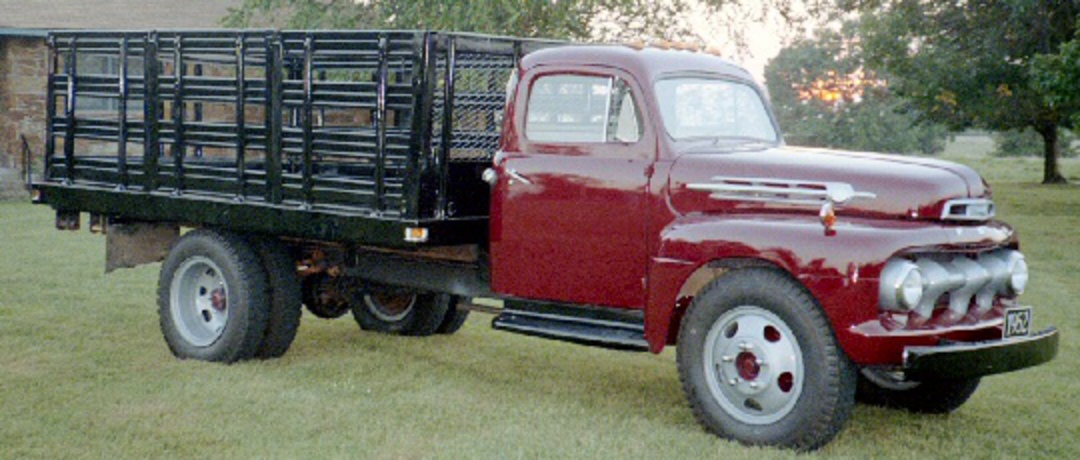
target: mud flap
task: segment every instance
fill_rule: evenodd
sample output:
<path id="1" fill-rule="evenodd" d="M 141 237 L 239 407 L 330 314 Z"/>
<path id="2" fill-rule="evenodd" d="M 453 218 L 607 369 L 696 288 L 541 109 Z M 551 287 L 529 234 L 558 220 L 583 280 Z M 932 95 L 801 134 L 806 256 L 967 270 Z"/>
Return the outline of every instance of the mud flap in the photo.
<path id="1" fill-rule="evenodd" d="M 106 237 L 106 263 L 105 272 L 109 273 L 119 268 L 132 268 L 140 265 L 162 261 L 165 257 L 171 244 L 179 235 L 179 225 L 174 223 L 123 223 L 109 222 Z"/>

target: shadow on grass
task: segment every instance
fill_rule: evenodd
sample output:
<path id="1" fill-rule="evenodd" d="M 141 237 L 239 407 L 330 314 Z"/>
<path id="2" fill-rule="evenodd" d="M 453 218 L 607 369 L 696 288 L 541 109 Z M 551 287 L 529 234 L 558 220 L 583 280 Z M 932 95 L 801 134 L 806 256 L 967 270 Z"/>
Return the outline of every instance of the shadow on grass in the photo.
<path id="1" fill-rule="evenodd" d="M 656 355 L 590 348 L 501 332 L 488 329 L 491 316 L 474 313 L 463 330 L 454 336 L 408 337 L 361 331 L 346 317 L 337 321 L 349 325 L 331 324 L 305 315 L 301 334 L 287 358 L 301 363 L 341 359 L 340 355 L 361 353 L 371 359 L 393 363 L 391 372 L 415 373 L 419 370 L 437 376 L 452 385 L 461 385 L 498 397 L 512 396 L 511 400 L 499 402 L 508 404 L 507 411 L 513 411 L 512 404 L 528 400 L 541 404 L 570 404 L 584 409 L 611 412 L 631 411 L 652 422 L 697 427 L 683 397 L 671 351 Z"/>

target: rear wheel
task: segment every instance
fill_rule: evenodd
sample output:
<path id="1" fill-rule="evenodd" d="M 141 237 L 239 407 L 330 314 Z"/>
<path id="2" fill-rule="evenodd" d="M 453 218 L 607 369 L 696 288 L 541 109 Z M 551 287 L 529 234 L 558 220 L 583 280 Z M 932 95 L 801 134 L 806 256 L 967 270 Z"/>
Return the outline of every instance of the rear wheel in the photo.
<path id="1" fill-rule="evenodd" d="M 349 306 L 348 302 L 341 293 L 343 289 L 340 280 L 325 273 L 318 273 L 305 276 L 302 282 L 302 301 L 308 311 L 317 317 L 325 319 L 335 319 L 341 317 L 349 311 Z"/>
<path id="2" fill-rule="evenodd" d="M 695 298 L 681 324 L 678 346 L 678 364 L 684 391 L 697 419 L 709 431 L 720 436 L 749 444 L 779 446 L 807 450 L 819 448 L 835 437 L 849 416 L 854 402 L 855 370 L 838 346 L 829 323 L 812 298 L 796 283 L 781 273 L 765 269 L 751 269 L 732 272 L 714 281 Z"/>
<path id="3" fill-rule="evenodd" d="M 463 326 L 469 315 L 470 311 L 462 307 L 463 299 L 459 297 L 453 297 L 447 312 L 443 320 L 437 329 L 436 333 L 443 334 L 454 334 Z"/>
<path id="4" fill-rule="evenodd" d="M 918 382 L 904 380 L 902 373 L 895 372 L 884 369 L 867 367 L 860 370 L 856 397 L 859 402 L 872 405 L 906 410 L 917 413 L 942 414 L 953 412 L 965 403 L 976 391 L 980 382 L 980 378 L 956 380 L 934 380 Z"/>
<path id="5" fill-rule="evenodd" d="M 270 305 L 265 335 L 256 353 L 257 358 L 276 358 L 284 355 L 295 338 L 300 323 L 302 298 L 301 287 L 295 263 L 284 246 L 278 241 L 270 238 L 255 237 L 248 239 L 259 257 L 267 273 L 269 285 Z"/>
<path id="6" fill-rule="evenodd" d="M 162 265 L 158 288 L 158 299 L 160 326 L 165 340 L 173 354 L 178 357 L 229 363 L 252 358 L 256 354 L 265 335 L 268 315 L 268 296 L 267 275 L 257 256 L 243 239 L 231 233 L 201 229 L 187 233 L 176 241 Z"/>
<path id="7" fill-rule="evenodd" d="M 359 292 L 350 302 L 353 315 L 360 327 L 365 330 L 405 335 L 426 336 L 436 333 L 442 324 L 450 307 L 451 296 L 447 294 L 422 293 L 412 290 L 379 285 L 371 285 Z"/>

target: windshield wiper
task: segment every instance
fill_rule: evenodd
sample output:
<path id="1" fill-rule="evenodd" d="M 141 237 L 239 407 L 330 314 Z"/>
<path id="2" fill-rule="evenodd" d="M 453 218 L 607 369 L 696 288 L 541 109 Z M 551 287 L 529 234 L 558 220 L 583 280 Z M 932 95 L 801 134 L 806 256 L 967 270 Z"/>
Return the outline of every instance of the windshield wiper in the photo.
<path id="1" fill-rule="evenodd" d="M 774 140 L 754 138 L 716 137 L 713 142 L 713 146 L 720 146 L 722 141 L 728 143 L 727 148 L 731 149 L 748 150 L 752 150 L 768 148 L 775 146 L 778 143 Z"/>

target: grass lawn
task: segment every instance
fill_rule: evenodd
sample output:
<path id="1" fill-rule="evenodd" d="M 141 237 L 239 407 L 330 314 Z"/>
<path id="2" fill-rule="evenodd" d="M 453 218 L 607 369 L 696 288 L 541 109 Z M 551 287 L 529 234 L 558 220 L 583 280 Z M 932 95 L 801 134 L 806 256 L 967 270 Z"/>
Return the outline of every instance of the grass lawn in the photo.
<path id="1" fill-rule="evenodd" d="M 167 457 L 533 458 L 538 457 L 611 458 L 793 457 L 791 452 L 745 447 L 707 435 L 694 421 L 679 387 L 672 348 L 659 356 L 594 349 L 497 332 L 488 327 L 490 316 L 475 313 L 459 334 L 419 339 L 360 332 L 350 317 L 328 322 L 306 314 L 295 344 L 283 359 L 226 366 L 173 359 L 160 336 L 155 308 L 156 265 L 103 275 L 104 238 L 86 232 L 64 233 L 53 231 L 51 209 L 10 201 L 0 206 L 0 458 Z M 946 155 L 976 167 L 992 184 L 1001 217 L 1018 227 L 1033 275 L 1025 303 L 1035 305 L 1037 326 L 1056 325 L 1063 331 L 1059 359 L 1037 369 L 987 378 L 969 403 L 950 416 L 921 416 L 860 405 L 839 438 L 816 455 L 855 457 L 1027 457 L 1080 458 L 1080 273 L 1080 186 L 1040 186 L 1041 164 L 1038 160 L 991 160 L 962 145 Z M 1065 160 L 1064 173 L 1080 182 L 1080 160 Z"/>

